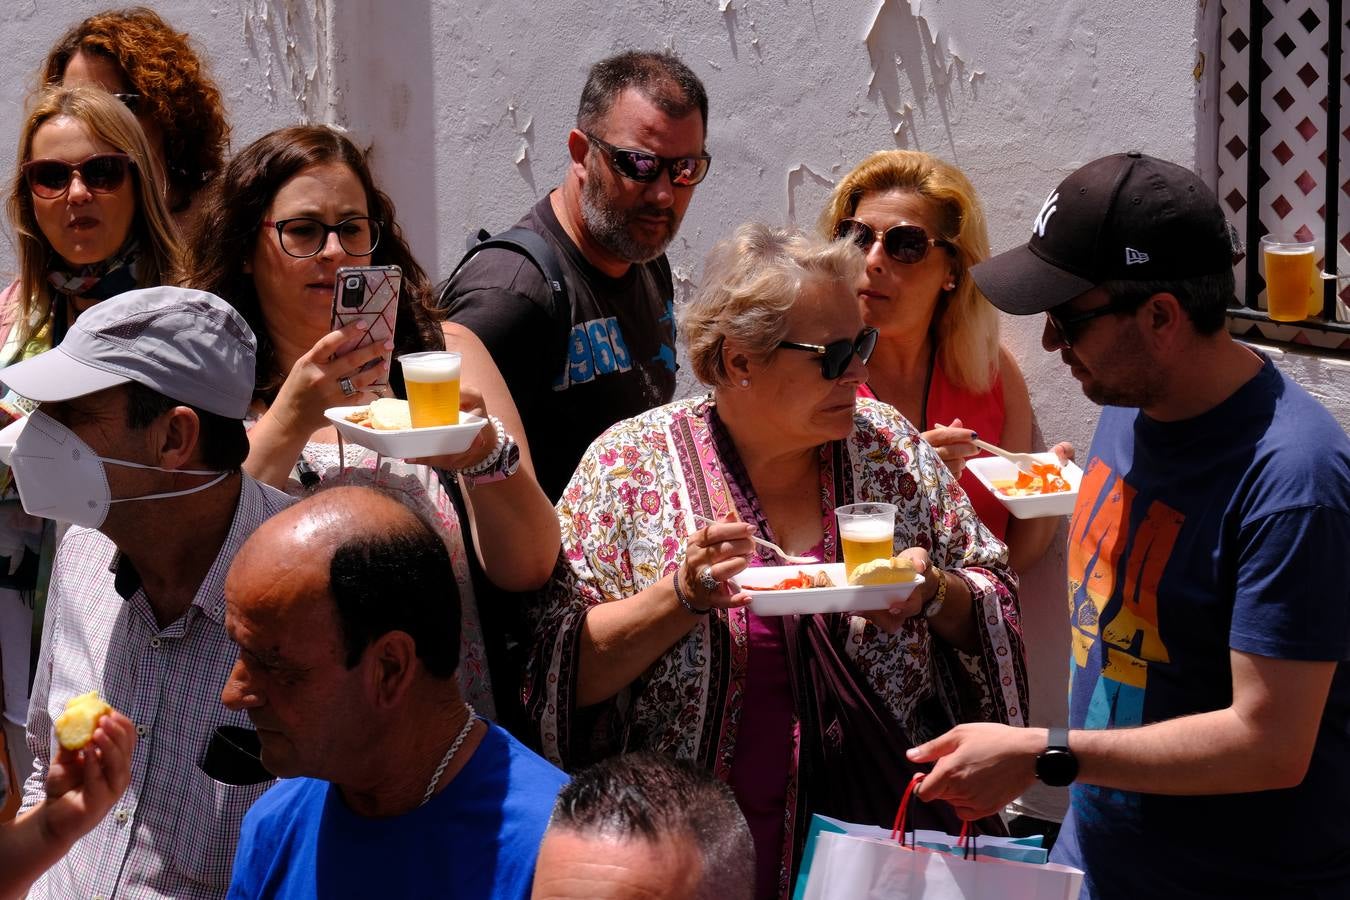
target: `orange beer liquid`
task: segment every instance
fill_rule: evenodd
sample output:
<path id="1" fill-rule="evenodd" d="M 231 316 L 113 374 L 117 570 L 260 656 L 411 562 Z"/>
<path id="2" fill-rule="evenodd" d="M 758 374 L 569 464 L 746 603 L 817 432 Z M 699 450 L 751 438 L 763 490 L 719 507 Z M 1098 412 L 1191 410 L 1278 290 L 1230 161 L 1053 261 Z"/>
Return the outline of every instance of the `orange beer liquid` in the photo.
<path id="1" fill-rule="evenodd" d="M 846 574 L 850 575 L 857 566 L 870 561 L 892 557 L 894 536 L 891 528 L 883 521 L 872 521 L 864 520 L 842 526 L 840 534 Z"/>
<path id="2" fill-rule="evenodd" d="M 417 428 L 458 424 L 460 384 L 458 376 L 451 381 L 439 382 L 418 382 L 405 379 L 405 383 L 409 405 L 412 427 Z"/>
<path id="3" fill-rule="evenodd" d="M 400 358 L 410 410 L 411 425 L 415 428 L 455 425 L 459 420 L 460 390 L 460 357 L 458 353 L 442 352 L 431 352 L 420 354 L 411 354 Z"/>
<path id="4" fill-rule="evenodd" d="M 1266 246 L 1264 253 L 1266 287 L 1269 318 L 1276 321 L 1301 321 L 1307 317 L 1315 304 L 1317 313 L 1321 308 L 1320 291 L 1314 290 L 1315 277 L 1314 254 L 1313 248 L 1274 249 Z"/>

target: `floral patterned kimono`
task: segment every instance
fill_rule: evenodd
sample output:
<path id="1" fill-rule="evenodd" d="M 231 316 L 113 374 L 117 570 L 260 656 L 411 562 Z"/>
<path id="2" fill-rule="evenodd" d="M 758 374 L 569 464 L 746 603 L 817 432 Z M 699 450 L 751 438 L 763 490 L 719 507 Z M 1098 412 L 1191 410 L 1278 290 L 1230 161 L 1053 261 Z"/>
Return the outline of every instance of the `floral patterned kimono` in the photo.
<path id="1" fill-rule="evenodd" d="M 895 409 L 879 402 L 859 399 L 851 436 L 821 447 L 819 492 L 826 560 L 838 559 L 834 507 L 861 500 L 896 503 L 896 547 L 925 547 L 936 564 L 968 585 L 980 626 L 981 652 L 969 656 L 930 636 L 925 617 L 912 617 L 891 636 L 860 617 L 843 614 L 784 617 L 795 717 L 778 893 L 785 897 L 811 811 L 889 822 L 900 794 L 889 791 L 910 777 L 903 750 L 968 720 L 1026 725 L 1026 682 L 1015 589 L 1005 547 L 979 522 L 966 497 L 936 453 Z M 558 504 L 563 554 L 541 604 L 525 699 L 539 728 L 546 757 L 569 769 L 617 752 L 645 749 L 691 759 L 728 781 L 737 740 L 748 655 L 746 610 L 715 611 L 698 622 L 635 682 L 605 703 L 578 710 L 575 704 L 579 636 L 587 611 L 597 604 L 630 597 L 678 569 L 687 535 L 701 527 L 692 514 L 716 518 L 733 509 L 772 540 L 736 451 L 709 398 L 669 404 L 613 426 L 589 448 Z M 751 565 L 779 564 L 768 554 Z"/>

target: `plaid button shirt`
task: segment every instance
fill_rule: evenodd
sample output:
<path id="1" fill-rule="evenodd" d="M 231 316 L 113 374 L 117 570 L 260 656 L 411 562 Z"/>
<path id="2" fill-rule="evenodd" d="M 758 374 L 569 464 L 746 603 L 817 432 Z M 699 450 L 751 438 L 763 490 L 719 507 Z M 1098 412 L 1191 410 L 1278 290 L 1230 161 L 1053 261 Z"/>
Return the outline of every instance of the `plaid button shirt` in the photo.
<path id="1" fill-rule="evenodd" d="M 248 808 L 273 782 L 236 787 L 213 780 L 200 767 L 209 740 L 219 725 L 252 727 L 245 713 L 226 710 L 219 697 L 238 650 L 224 632 L 224 581 L 237 550 L 259 525 L 293 500 L 244 474 L 235 514 L 227 537 L 185 614 L 161 629 L 132 566 L 124 564 L 111 540 L 94 530 L 73 527 L 60 544 L 52 575 L 40 660 L 29 709 L 28 743 L 37 760 L 24 789 L 23 809 L 42 800 L 47 769 L 56 745 L 52 724 L 70 698 L 94 689 L 135 723 L 138 734 L 130 785 L 109 814 L 33 887 L 31 898 L 220 898 L 226 894 L 241 821 Z"/>

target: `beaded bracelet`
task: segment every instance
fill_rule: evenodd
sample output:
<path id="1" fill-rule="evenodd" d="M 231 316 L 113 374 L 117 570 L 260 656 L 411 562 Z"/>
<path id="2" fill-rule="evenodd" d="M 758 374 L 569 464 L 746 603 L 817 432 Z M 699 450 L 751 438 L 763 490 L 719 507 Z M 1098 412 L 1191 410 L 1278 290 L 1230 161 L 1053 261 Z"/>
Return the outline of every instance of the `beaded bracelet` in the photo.
<path id="1" fill-rule="evenodd" d="M 489 415 L 487 419 L 496 432 L 496 443 L 494 449 L 482 460 L 477 465 L 457 470 L 457 474 L 467 476 L 475 476 L 484 474 L 491 470 L 497 463 L 503 451 L 506 441 L 506 432 L 500 419 L 494 415 Z"/>
<path id="2" fill-rule="evenodd" d="M 685 595 L 681 586 L 681 573 L 685 564 L 682 563 L 677 569 L 673 576 L 673 584 L 676 597 L 685 610 L 694 615 L 708 615 L 712 607 L 701 609 L 693 606 Z"/>

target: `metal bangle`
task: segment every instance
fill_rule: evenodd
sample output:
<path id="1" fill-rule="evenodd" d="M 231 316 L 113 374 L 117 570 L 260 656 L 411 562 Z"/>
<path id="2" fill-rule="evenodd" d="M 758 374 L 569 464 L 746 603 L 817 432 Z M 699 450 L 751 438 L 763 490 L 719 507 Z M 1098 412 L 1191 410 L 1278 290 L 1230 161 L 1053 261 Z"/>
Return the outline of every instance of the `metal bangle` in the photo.
<path id="1" fill-rule="evenodd" d="M 673 575 L 673 582 L 675 594 L 677 599 L 683 608 L 690 613 L 696 615 L 707 615 L 711 612 L 711 607 L 700 609 L 693 606 L 685 594 L 681 585 L 681 574 L 686 563 L 682 562 Z"/>

